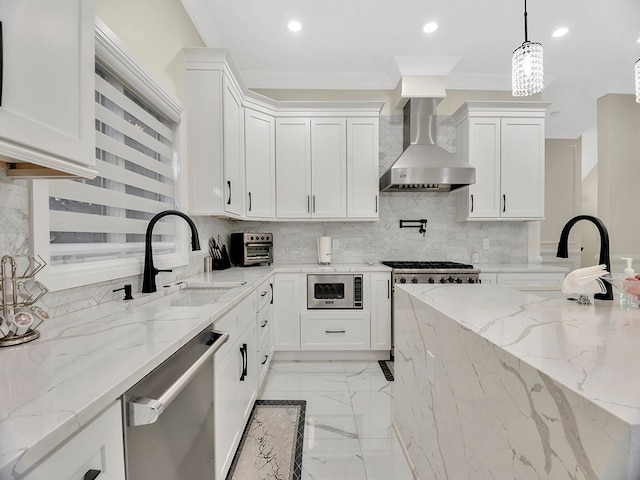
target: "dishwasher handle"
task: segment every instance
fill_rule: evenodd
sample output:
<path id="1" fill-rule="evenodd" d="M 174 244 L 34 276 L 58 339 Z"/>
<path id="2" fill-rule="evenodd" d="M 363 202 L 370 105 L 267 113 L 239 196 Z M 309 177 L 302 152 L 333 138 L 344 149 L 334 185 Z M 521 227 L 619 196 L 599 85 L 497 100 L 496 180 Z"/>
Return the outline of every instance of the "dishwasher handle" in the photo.
<path id="1" fill-rule="evenodd" d="M 161 395 L 156 399 L 141 397 L 137 397 L 127 402 L 127 422 L 128 426 L 138 426 L 151 424 L 157 421 L 157 420 L 163 412 L 190 382 L 201 368 L 205 365 L 229 338 L 229 334 L 216 331 L 212 332 L 217 337 L 208 349 Z"/>

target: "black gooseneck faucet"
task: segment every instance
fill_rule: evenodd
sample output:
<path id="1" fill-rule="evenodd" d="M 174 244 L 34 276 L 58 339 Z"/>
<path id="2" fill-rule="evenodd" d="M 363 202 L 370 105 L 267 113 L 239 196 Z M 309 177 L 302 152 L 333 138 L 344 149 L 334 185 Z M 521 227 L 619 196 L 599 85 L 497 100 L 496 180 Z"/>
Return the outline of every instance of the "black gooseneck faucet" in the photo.
<path id="1" fill-rule="evenodd" d="M 608 272 L 611 272 L 609 238 L 607 229 L 603 222 L 598 218 L 590 215 L 578 215 L 567 222 L 562 230 L 558 246 L 556 257 L 563 258 L 568 258 L 568 239 L 569 233 L 574 224 L 581 220 L 587 220 L 595 224 L 600 234 L 600 245 L 599 264 L 605 264 Z M 611 283 L 605 282 L 606 293 L 599 293 L 594 295 L 594 298 L 602 300 L 613 300 L 613 293 Z"/>
<path id="2" fill-rule="evenodd" d="M 153 263 L 152 246 L 152 232 L 155 225 L 159 219 L 169 215 L 175 215 L 183 218 L 189 224 L 191 231 L 191 242 L 193 251 L 200 250 L 200 245 L 198 233 L 195 224 L 192 219 L 185 214 L 177 210 L 166 210 L 155 215 L 150 221 L 147 227 L 145 241 L 145 258 L 143 280 L 142 293 L 152 293 L 157 291 L 155 279 L 156 275 L 160 272 L 169 272 L 173 270 L 160 270 L 156 268 Z"/>

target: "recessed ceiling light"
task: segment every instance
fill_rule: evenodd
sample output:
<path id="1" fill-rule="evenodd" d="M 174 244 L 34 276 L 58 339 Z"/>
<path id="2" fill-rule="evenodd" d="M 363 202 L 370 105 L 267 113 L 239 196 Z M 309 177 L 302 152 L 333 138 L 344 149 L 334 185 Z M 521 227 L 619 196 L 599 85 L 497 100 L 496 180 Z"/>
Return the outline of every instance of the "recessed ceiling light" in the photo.
<path id="1" fill-rule="evenodd" d="M 293 32 L 298 32 L 301 30 L 302 26 L 300 22 L 296 20 L 293 20 L 288 23 L 288 29 Z"/>
<path id="2" fill-rule="evenodd" d="M 427 23 L 423 28 L 423 31 L 426 33 L 432 33 L 438 29 L 438 24 L 434 22 L 429 22 L 431 23 Z"/>
<path id="3" fill-rule="evenodd" d="M 566 27 L 559 27 L 561 28 L 557 28 L 552 34 L 553 38 L 557 38 L 565 36 L 568 32 L 570 30 Z"/>

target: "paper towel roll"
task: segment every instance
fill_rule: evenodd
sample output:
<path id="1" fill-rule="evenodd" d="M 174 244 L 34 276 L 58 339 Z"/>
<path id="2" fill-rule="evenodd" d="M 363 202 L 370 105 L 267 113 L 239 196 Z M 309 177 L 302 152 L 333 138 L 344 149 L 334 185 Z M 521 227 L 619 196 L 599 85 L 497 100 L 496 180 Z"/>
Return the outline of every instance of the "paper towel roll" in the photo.
<path id="1" fill-rule="evenodd" d="M 317 248 L 318 264 L 329 264 L 331 261 L 331 247 L 332 241 L 331 237 L 327 236 L 317 238 Z"/>

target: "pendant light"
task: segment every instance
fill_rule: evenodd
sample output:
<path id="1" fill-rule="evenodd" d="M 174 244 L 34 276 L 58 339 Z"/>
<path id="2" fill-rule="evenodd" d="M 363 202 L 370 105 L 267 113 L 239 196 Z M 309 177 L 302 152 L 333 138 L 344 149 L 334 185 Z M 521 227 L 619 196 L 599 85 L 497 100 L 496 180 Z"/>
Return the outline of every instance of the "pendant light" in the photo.
<path id="1" fill-rule="evenodd" d="M 524 24 L 525 40 L 522 45 L 513 52 L 512 63 L 512 92 L 513 96 L 529 96 L 542 91 L 543 87 L 543 48 L 541 44 L 536 42 L 530 42 L 528 39 L 526 0 L 524 0 Z"/>
<path id="2" fill-rule="evenodd" d="M 640 59 L 638 59 L 635 63 L 635 68 L 634 66 L 635 74 L 635 82 L 636 102 L 640 104 Z"/>

